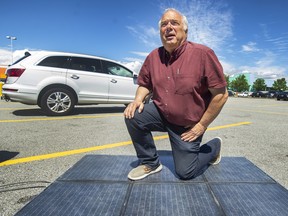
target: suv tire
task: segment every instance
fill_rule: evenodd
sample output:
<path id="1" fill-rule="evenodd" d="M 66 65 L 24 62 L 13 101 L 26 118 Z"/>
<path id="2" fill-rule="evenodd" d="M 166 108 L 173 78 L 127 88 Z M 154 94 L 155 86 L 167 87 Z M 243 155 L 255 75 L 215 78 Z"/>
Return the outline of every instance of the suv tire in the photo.
<path id="1" fill-rule="evenodd" d="M 54 116 L 61 116 L 66 115 L 70 113 L 74 107 L 75 103 L 75 99 L 73 93 L 70 91 L 64 88 L 53 88 L 51 89 L 50 89 L 42 96 L 40 104 L 41 104 L 41 108 L 47 115 Z"/>

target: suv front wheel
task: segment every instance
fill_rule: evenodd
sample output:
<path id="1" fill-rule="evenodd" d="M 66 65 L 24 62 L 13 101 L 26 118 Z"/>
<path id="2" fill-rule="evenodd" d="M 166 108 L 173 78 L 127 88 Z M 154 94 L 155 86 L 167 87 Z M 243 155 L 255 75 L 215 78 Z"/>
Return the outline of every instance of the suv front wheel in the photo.
<path id="1" fill-rule="evenodd" d="M 54 89 L 50 89 L 42 96 L 41 101 L 41 109 L 48 115 L 56 116 L 60 116 L 69 114 L 74 107 L 75 103 L 75 99 L 73 95 L 69 90 L 62 88 L 52 88 Z"/>

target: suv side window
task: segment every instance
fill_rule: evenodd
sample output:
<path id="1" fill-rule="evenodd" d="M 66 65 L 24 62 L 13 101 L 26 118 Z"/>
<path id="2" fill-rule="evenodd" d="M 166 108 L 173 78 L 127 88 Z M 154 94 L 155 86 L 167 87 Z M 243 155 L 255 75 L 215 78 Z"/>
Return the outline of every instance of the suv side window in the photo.
<path id="1" fill-rule="evenodd" d="M 68 62 L 69 58 L 68 56 L 52 56 L 48 57 L 43 60 L 39 63 L 37 64 L 40 66 L 56 67 L 59 68 L 68 68 L 69 60 Z"/>
<path id="2" fill-rule="evenodd" d="M 128 77 L 132 78 L 133 76 L 133 72 L 122 66 L 113 62 L 110 62 L 102 60 L 103 64 L 103 68 L 104 72 L 110 74 L 124 77 Z"/>
<path id="3" fill-rule="evenodd" d="M 70 69 L 86 71 L 93 72 L 97 72 L 102 73 L 102 69 L 100 60 L 98 59 L 89 58 L 77 57 L 73 57 L 72 56 L 71 61 Z"/>

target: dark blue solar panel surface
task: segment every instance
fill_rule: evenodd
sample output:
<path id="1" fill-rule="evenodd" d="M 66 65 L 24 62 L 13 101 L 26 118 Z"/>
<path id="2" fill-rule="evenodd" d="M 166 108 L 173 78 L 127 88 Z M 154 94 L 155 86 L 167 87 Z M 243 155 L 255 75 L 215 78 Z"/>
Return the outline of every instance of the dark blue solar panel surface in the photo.
<path id="1" fill-rule="evenodd" d="M 138 165 L 137 157 L 133 156 L 120 156 L 98 155 L 99 156 L 91 155 L 86 155 L 85 159 L 81 160 L 71 169 L 67 171 L 64 175 L 59 178 L 59 180 L 92 180 L 115 181 L 127 181 L 127 176 L 130 170 Z M 164 168 L 161 173 L 149 176 L 141 181 L 156 182 L 178 182 L 180 181 L 176 176 L 174 169 L 173 159 L 171 155 L 161 155 L 160 158 Z M 200 181 L 204 182 L 203 175 L 196 178 L 188 181 Z"/>
<path id="2" fill-rule="evenodd" d="M 225 157 L 221 159 L 221 164 L 218 165 L 220 166 L 212 166 L 205 172 L 205 176 L 209 182 L 270 182 L 274 182 L 275 181 L 271 178 L 252 163 L 248 160 L 242 157 L 234 158 Z"/>
<path id="3" fill-rule="evenodd" d="M 205 173 L 195 179 L 187 181 L 179 180 L 174 171 L 173 159 L 171 154 L 160 155 L 163 170 L 142 180 L 134 182 L 127 179 L 127 175 L 132 168 L 137 166 L 137 158 L 133 156 L 89 155 L 84 157 L 39 195 L 16 214 L 20 216 L 25 215 L 51 215 L 55 216 L 74 215 L 140 215 L 162 216 L 185 215 L 232 215 L 287 215 L 288 191 L 276 182 L 247 159 L 240 157 L 224 157 L 219 165 L 209 167 Z"/>
<path id="4" fill-rule="evenodd" d="M 59 215 L 63 216 L 86 215 L 105 215 L 109 216 L 114 215 L 119 215 L 123 205 L 128 187 L 128 184 L 114 183 L 116 184 L 100 183 L 95 184 L 90 182 L 63 182 L 59 181 L 59 182 L 54 183 L 32 201 L 17 214 L 16 215 L 34 216 L 38 215 L 53 216 Z"/>
<path id="5" fill-rule="evenodd" d="M 214 202 L 213 197 L 209 191 L 208 187 L 205 183 L 193 184 L 186 183 L 184 184 L 171 183 L 163 184 L 158 183 L 156 184 L 135 184 L 132 189 L 130 197 L 125 214 L 126 215 L 149 215 L 153 216 L 164 215 L 170 216 L 175 215 L 207 215 L 211 216 L 216 215 L 220 215 L 221 212 L 216 203 Z"/>
<path id="6" fill-rule="evenodd" d="M 220 203 L 223 207 L 225 211 L 226 215 L 257 215 L 261 216 L 265 215 L 270 216 L 274 215 L 277 216 L 288 216 L 288 192 L 281 186 L 277 184 L 267 184 L 241 183 L 225 184 L 221 183 L 219 184 L 212 184 L 212 189 Z"/>

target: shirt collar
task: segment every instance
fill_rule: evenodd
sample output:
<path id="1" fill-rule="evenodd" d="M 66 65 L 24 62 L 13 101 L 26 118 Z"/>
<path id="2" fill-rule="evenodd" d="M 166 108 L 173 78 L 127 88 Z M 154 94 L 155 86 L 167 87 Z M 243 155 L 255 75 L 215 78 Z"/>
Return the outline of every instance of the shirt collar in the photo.
<path id="1" fill-rule="evenodd" d="M 186 40 L 185 42 L 175 49 L 171 54 L 171 55 L 166 51 L 164 47 L 163 48 L 163 56 L 165 60 L 165 62 L 169 62 L 171 63 L 175 61 L 175 60 L 179 58 L 180 55 L 184 52 L 188 42 Z"/>

